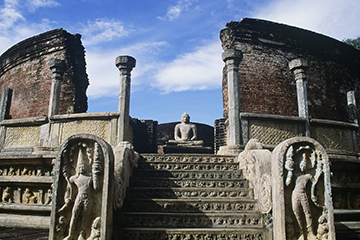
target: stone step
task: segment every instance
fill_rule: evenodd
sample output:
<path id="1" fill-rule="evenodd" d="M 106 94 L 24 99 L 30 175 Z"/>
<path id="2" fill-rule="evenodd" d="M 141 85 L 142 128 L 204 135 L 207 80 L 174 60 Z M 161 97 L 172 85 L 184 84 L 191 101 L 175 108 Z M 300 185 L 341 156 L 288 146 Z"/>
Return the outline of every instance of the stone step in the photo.
<path id="1" fill-rule="evenodd" d="M 133 199 L 125 201 L 122 211 L 125 212 L 182 212 L 186 213 L 193 212 L 202 212 L 207 213 L 212 212 L 223 213 L 256 212 L 258 211 L 258 207 L 255 200 L 251 199 L 246 199 L 242 200 L 236 199 L 204 199 L 200 200 L 188 199 Z"/>
<path id="2" fill-rule="evenodd" d="M 131 178 L 131 187 L 167 187 L 196 188 L 215 188 L 213 187 L 220 188 L 249 188 L 249 183 L 246 179 L 227 180 L 216 180 L 210 179 L 212 180 L 204 179 L 167 179 L 149 178 L 145 179 L 139 178 Z"/>
<path id="3" fill-rule="evenodd" d="M 237 228 L 264 228 L 264 218 L 261 214 L 249 212 L 241 213 L 170 213 L 155 213 L 133 212 L 128 212 L 126 213 L 122 213 L 120 220 L 121 226 L 128 227 L 137 227 L 156 228 L 160 227 L 169 228 Z"/>
<path id="4" fill-rule="evenodd" d="M 334 219 L 337 223 L 338 220 L 339 222 L 342 221 L 348 222 L 353 221 L 359 221 L 360 219 L 360 209 L 334 209 Z M 360 226 L 359 227 L 360 229 Z"/>
<path id="5" fill-rule="evenodd" d="M 133 178 L 165 178 L 188 179 L 212 179 L 219 180 L 223 179 L 232 180 L 243 179 L 243 175 L 241 170 L 227 171 L 195 171 L 197 170 L 189 171 L 167 171 L 161 170 L 163 171 L 155 170 L 147 170 L 135 169 L 133 174 Z"/>
<path id="6" fill-rule="evenodd" d="M 219 156 L 215 155 L 199 154 L 164 154 L 166 155 L 158 154 L 142 154 L 142 159 L 141 157 L 140 161 L 153 162 L 174 163 L 234 163 L 235 156 Z"/>
<path id="7" fill-rule="evenodd" d="M 336 234 L 336 238 L 339 239 L 353 240 L 354 239 L 360 239 L 360 221 L 341 221 L 337 222 L 336 220 L 335 224 Z"/>
<path id="8" fill-rule="evenodd" d="M 235 188 L 231 189 L 223 188 L 208 188 L 204 189 L 194 188 L 141 188 L 129 187 L 127 198 L 130 199 L 139 199 L 137 198 L 146 199 L 158 198 L 165 199 L 179 199 L 196 198 L 200 199 L 211 198 L 216 198 L 220 199 L 224 198 L 235 199 L 253 199 L 253 190 L 248 188 Z"/>
<path id="9" fill-rule="evenodd" d="M 238 164 L 220 163 L 174 163 L 152 162 L 139 162 L 138 170 L 139 169 L 151 169 L 155 170 L 176 171 L 194 171 L 192 170 L 201 171 L 218 171 L 239 170 L 239 168 Z"/>
<path id="10" fill-rule="evenodd" d="M 269 231 L 264 228 L 262 229 L 231 229 L 233 228 L 225 229 L 202 228 L 194 229 L 180 229 L 172 228 L 174 229 L 164 228 L 125 228 L 120 232 L 116 232 L 114 239 L 125 240 L 246 240 L 244 239 L 253 240 L 257 240 L 272 239 Z"/>

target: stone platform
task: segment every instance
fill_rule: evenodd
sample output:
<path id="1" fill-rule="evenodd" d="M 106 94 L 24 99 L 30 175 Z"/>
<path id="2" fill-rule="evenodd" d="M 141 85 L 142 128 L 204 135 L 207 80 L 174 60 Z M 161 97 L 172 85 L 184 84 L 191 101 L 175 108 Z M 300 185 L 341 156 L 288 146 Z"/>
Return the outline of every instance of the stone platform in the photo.
<path id="1" fill-rule="evenodd" d="M 191 146 L 185 146 L 167 145 L 163 145 L 158 147 L 158 152 L 159 154 L 176 153 L 190 153 L 207 154 L 211 154 L 213 153 L 213 149 L 210 147 Z"/>

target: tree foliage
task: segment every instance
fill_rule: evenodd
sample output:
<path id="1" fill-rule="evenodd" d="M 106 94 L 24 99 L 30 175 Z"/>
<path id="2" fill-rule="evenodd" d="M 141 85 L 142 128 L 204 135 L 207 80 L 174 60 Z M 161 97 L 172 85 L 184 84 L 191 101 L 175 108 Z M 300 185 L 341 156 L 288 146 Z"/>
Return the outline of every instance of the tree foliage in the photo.
<path id="1" fill-rule="evenodd" d="M 359 37 L 355 39 L 344 39 L 343 42 L 359 50 L 360 50 L 360 37 Z"/>

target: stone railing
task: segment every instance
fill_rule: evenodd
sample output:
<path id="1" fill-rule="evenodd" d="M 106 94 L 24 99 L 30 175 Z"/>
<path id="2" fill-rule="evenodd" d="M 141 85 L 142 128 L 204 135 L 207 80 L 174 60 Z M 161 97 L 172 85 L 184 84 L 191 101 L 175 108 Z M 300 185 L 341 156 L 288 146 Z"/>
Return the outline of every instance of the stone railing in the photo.
<path id="1" fill-rule="evenodd" d="M 28 149 L 27 152 L 33 152 L 42 148 L 56 148 L 70 136 L 83 133 L 95 135 L 107 141 L 113 146 L 116 142 L 117 135 L 116 131 L 119 114 L 116 112 L 106 112 L 104 113 L 85 113 L 61 115 L 56 115 L 49 118 L 45 116 L 40 117 L 4 120 L 1 123 L 0 144 L 2 152 L 7 152 L 12 150 L 10 149 Z"/>
<path id="2" fill-rule="evenodd" d="M 266 114 L 240 113 L 240 115 L 242 144 L 246 144 L 250 139 L 258 139 L 267 148 L 272 149 L 281 142 L 289 138 L 306 135 L 306 119 L 301 117 Z M 330 154 L 345 154 L 349 155 L 358 153 L 358 131 L 359 127 L 357 124 L 330 120 L 316 119 L 310 119 L 310 137 L 315 139 L 321 143 Z"/>

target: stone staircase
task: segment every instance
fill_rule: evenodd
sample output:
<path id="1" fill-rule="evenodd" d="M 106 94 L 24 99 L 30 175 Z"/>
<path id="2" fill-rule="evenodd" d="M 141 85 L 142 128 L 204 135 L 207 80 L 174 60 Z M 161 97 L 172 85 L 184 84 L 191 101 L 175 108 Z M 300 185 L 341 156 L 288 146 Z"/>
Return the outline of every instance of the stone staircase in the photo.
<path id="1" fill-rule="evenodd" d="M 234 157 L 210 155 L 168 154 L 163 155 L 153 154 L 142 155 L 139 161 L 139 167 L 135 169 L 133 175 L 122 210 L 114 215 L 114 239 L 133 240 L 171 240 L 244 239 L 269 239 L 270 234 L 265 225 L 266 218 L 259 211 L 251 189 L 247 180 L 243 179 L 242 173 L 238 168 L 238 164 L 234 163 Z"/>

